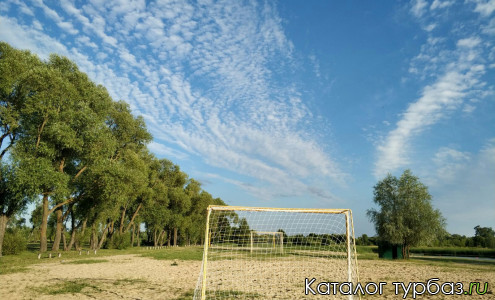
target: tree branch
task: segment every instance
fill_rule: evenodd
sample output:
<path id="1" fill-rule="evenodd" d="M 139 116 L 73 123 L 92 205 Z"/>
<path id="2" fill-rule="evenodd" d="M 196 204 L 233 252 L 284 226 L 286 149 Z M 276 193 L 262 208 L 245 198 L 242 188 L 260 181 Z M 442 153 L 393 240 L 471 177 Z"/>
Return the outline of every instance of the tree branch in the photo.
<path id="1" fill-rule="evenodd" d="M 80 169 L 74 177 L 73 180 L 74 182 L 87 168 L 87 166 L 84 166 L 84 167 Z"/>
<path id="2" fill-rule="evenodd" d="M 36 148 L 38 148 L 41 138 L 41 134 L 48 120 L 48 119 L 46 116 L 41 126 L 38 130 L 38 135 L 36 144 Z"/>
<path id="3" fill-rule="evenodd" d="M 142 206 L 142 203 L 140 203 L 137 208 L 131 219 L 130 223 L 129 223 L 124 232 L 127 232 L 130 228 L 131 224 L 132 225 L 135 218 L 138 214 L 139 211 Z"/>
<path id="4" fill-rule="evenodd" d="M 48 215 L 49 215 L 55 211 L 58 208 L 62 206 L 73 202 L 80 199 L 81 198 L 83 194 L 82 194 L 75 198 L 70 198 L 63 202 L 56 205 L 49 210 Z"/>

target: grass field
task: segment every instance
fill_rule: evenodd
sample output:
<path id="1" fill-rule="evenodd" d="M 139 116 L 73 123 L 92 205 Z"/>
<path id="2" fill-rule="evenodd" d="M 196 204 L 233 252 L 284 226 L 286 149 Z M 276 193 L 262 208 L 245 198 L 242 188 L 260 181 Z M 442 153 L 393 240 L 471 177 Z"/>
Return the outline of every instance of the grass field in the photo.
<path id="1" fill-rule="evenodd" d="M 48 258 L 47 254 L 38 260 L 37 253 L 28 251 L 16 256 L 5 256 L 0 259 L 0 299 L 191 299 L 193 294 L 200 268 L 202 257 L 202 247 L 178 247 L 152 250 L 141 248 L 134 248 L 126 250 L 100 250 L 96 255 L 74 252 L 62 252 L 62 257 Z M 472 296 L 455 296 L 454 299 L 494 299 L 493 288 L 495 281 L 495 261 L 485 261 L 473 259 L 434 259 L 427 257 L 419 257 L 404 261 L 391 261 L 378 259 L 373 247 L 357 247 L 360 276 L 360 282 L 388 282 L 382 296 L 365 295 L 364 299 L 400 299 L 402 295 L 398 296 L 394 294 L 392 282 L 424 282 L 431 278 L 439 278 L 439 282 L 462 282 L 467 285 L 471 282 L 487 282 L 489 287 L 487 294 Z M 246 292 L 236 291 L 238 299 L 264 299 L 264 296 L 256 292 Z M 449 299 L 449 296 L 436 295 L 427 299 Z M 302 281 L 295 287 L 303 289 Z"/>

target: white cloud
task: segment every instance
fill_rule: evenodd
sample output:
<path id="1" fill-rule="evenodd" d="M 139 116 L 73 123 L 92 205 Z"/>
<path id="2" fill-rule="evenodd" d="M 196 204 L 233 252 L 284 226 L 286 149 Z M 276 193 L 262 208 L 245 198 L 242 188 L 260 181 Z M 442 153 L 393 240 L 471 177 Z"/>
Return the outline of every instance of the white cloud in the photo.
<path id="1" fill-rule="evenodd" d="M 445 147 L 441 147 L 438 151 L 434 156 L 433 161 L 437 169 L 436 172 L 436 179 L 444 184 L 452 182 L 455 179 L 468 167 L 468 164 L 471 160 L 471 155 L 466 152 L 461 152 L 451 148 Z"/>
<path id="2" fill-rule="evenodd" d="M 474 11 L 480 13 L 481 16 L 486 17 L 490 16 L 495 10 L 495 0 L 474 0 L 474 1 L 476 4 Z"/>
<path id="3" fill-rule="evenodd" d="M 320 78 L 321 76 L 320 70 L 320 66 L 319 62 L 316 57 L 316 56 L 312 54 L 309 57 L 310 60 L 313 65 L 313 69 L 316 76 L 316 77 Z"/>
<path id="4" fill-rule="evenodd" d="M 77 42 L 82 46 L 86 46 L 94 48 L 98 48 L 98 46 L 93 42 L 91 40 L 88 36 L 79 36 L 76 38 L 76 42 Z"/>
<path id="5" fill-rule="evenodd" d="M 458 40 L 457 45 L 458 47 L 462 47 L 473 48 L 477 46 L 481 43 L 481 39 L 478 37 L 469 37 L 471 38 L 467 38 Z"/>
<path id="6" fill-rule="evenodd" d="M 469 104 L 465 104 L 462 110 L 465 113 L 469 114 L 473 112 L 476 108 L 476 106 Z"/>
<path id="7" fill-rule="evenodd" d="M 428 3 L 424 0 L 416 0 L 412 1 L 413 5 L 412 3 L 411 11 L 413 15 L 419 18 L 420 17 L 425 13 Z"/>
<path id="8" fill-rule="evenodd" d="M 284 195 L 309 195 L 316 198 L 326 197 L 336 199 L 329 190 L 329 184 L 342 184 L 347 178 L 312 133 L 301 129 L 312 122 L 313 114 L 305 105 L 296 89 L 276 81 L 277 72 L 287 72 L 291 66 L 293 46 L 284 34 L 281 21 L 271 3 L 261 4 L 233 2 L 204 5 L 177 2 L 123 3 L 119 5 L 105 5 L 96 7 L 91 2 L 81 6 L 71 1 L 63 0 L 58 13 L 41 2 L 37 3 L 56 22 L 62 22 L 65 13 L 80 30 L 75 38 L 75 47 L 57 52 L 71 58 L 98 83 L 103 84 L 114 98 L 127 100 L 135 113 L 143 115 L 155 140 L 149 148 L 158 154 L 183 159 L 200 159 L 205 163 L 250 178 L 251 184 L 230 182 L 259 197 L 274 197 Z M 34 50 L 51 49 L 50 43 L 27 44 L 22 41 L 32 41 L 32 34 L 48 41 L 55 40 L 39 30 L 24 27 L 12 20 L 13 32 L 19 31 L 22 38 L 11 38 L 15 46 Z"/>
<path id="9" fill-rule="evenodd" d="M 74 28 L 72 24 L 68 22 L 58 22 L 57 24 L 60 28 L 73 35 L 79 34 L 77 33 L 79 32 L 78 30 Z"/>
<path id="10" fill-rule="evenodd" d="M 424 88 L 422 97 L 410 105 L 396 126 L 387 136 L 385 142 L 378 146 L 378 160 L 375 165 L 375 175 L 379 177 L 400 167 L 406 166 L 410 163 L 408 155 L 411 146 L 409 143 L 412 138 L 418 135 L 428 127 L 436 123 L 447 114 L 449 110 L 456 109 L 462 102 L 465 95 L 471 87 L 470 82 L 476 81 L 477 73 L 470 70 L 464 73 L 452 70 L 443 75 L 437 82 Z"/>
<path id="11" fill-rule="evenodd" d="M 480 80 L 485 71 L 485 66 L 476 62 L 481 59 L 478 48 L 481 44 L 480 38 L 472 37 L 458 40 L 456 50 L 450 51 L 449 60 L 445 61 L 431 69 L 432 65 L 438 63 L 435 53 L 440 56 L 444 50 L 433 51 L 431 47 L 427 48 L 428 53 L 421 58 L 425 63 L 425 70 L 431 71 L 444 66 L 443 74 L 437 76 L 435 82 L 423 88 L 421 97 L 416 101 L 410 104 L 397 123 L 395 129 L 389 132 L 382 143 L 377 146 L 378 157 L 375 166 L 374 175 L 380 178 L 387 173 L 411 164 L 410 155 L 412 148 L 411 140 L 415 137 L 419 136 L 422 132 L 442 119 L 448 117 L 451 111 L 455 110 L 462 106 L 466 96 L 476 92 L 484 83 Z M 464 105 L 465 112 L 474 109 Z M 436 44 L 429 39 L 428 44 L 432 45 Z M 452 62 L 452 58 L 457 59 Z M 435 73 L 429 75 L 435 76 Z"/>
<path id="12" fill-rule="evenodd" d="M 148 148 L 154 153 L 155 153 L 160 156 L 177 158 L 182 160 L 187 158 L 188 156 L 185 154 L 181 152 L 166 146 L 155 141 L 154 141 L 149 144 L 148 143 Z"/>
<path id="13" fill-rule="evenodd" d="M 424 30 L 428 32 L 430 32 L 434 30 L 437 26 L 437 24 L 436 23 L 432 23 L 424 27 Z"/>
<path id="14" fill-rule="evenodd" d="M 0 16 L 0 23 L 2 27 L 0 31 L 0 39 L 18 48 L 31 50 L 39 56 L 44 59 L 48 58 L 50 53 L 55 52 L 62 55 L 68 55 L 68 50 L 64 45 L 55 39 L 47 36 L 37 29 L 37 26 L 30 27 L 18 24 L 17 20 L 7 17 Z"/>
<path id="15" fill-rule="evenodd" d="M 481 26 L 482 32 L 489 35 L 495 35 L 495 18 L 492 18 L 488 24 L 486 25 Z"/>
<path id="16" fill-rule="evenodd" d="M 431 5 L 430 8 L 432 10 L 445 8 L 454 4 L 454 1 L 448 1 L 434 0 Z"/>

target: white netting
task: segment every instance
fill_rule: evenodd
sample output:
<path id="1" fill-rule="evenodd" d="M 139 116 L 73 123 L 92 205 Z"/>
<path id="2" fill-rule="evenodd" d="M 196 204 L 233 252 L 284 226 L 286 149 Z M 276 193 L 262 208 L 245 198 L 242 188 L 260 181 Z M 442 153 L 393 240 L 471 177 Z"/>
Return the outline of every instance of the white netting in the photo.
<path id="1" fill-rule="evenodd" d="M 193 299 L 226 299 L 306 299 L 330 298 L 326 296 L 309 294 L 305 296 L 305 279 L 317 279 L 311 287 L 315 290 L 319 282 L 358 282 L 353 226 L 350 210 L 292 210 L 239 207 L 235 208 L 223 207 L 210 207 L 209 223 L 202 267 Z M 338 294 L 330 296 L 333 299 L 348 299 L 353 297 Z"/>

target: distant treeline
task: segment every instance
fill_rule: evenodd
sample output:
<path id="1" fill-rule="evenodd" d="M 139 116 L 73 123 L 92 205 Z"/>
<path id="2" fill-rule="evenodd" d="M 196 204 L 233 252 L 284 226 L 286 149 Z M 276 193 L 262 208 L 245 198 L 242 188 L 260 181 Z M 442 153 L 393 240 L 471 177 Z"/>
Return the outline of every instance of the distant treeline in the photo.
<path id="1" fill-rule="evenodd" d="M 0 41 L 0 256 L 6 231 L 9 247 L 17 244 L 16 240 L 23 239 L 15 231 L 16 225 L 13 221 L 31 202 L 37 205 L 32 215 L 33 232 L 39 233 L 40 252 L 47 251 L 48 233 L 53 237 L 52 251 L 57 251 L 62 243 L 64 250 L 77 249 L 89 245 L 93 250 L 101 247 L 122 248 L 140 243 L 142 234 L 141 230 L 143 223 L 147 233 L 146 240 L 156 245 L 166 244 L 171 245 L 201 243 L 204 233 L 206 207 L 210 204 L 224 204 L 221 199 L 215 199 L 201 188 L 200 182 L 188 177 L 177 165 L 166 159 L 157 159 L 146 146 L 153 139 L 145 125 L 143 118 L 133 116 L 128 104 L 122 101 L 114 101 L 103 86 L 94 83 L 67 58 L 53 55 L 45 62 L 30 52 L 16 49 Z"/>
<path id="2" fill-rule="evenodd" d="M 467 237 L 464 235 L 454 234 L 450 234 L 446 233 L 440 239 L 431 240 L 429 245 L 425 245 L 423 246 L 446 247 L 475 247 L 490 248 L 495 249 L 495 231 L 490 227 L 483 227 L 479 226 L 474 227 L 475 235 L 471 237 Z M 378 245 L 378 237 L 368 237 L 365 233 L 360 237 L 356 238 L 356 244 L 365 246 L 370 245 Z"/>
<path id="3" fill-rule="evenodd" d="M 210 230 L 213 234 L 210 238 L 211 244 L 236 244 L 239 246 L 248 246 L 252 241 L 255 243 L 272 243 L 279 244 L 282 240 L 284 245 L 291 246 L 323 246 L 339 244 L 348 242 L 345 234 L 318 234 L 314 233 L 304 234 L 294 234 L 288 235 L 283 229 L 278 229 L 276 232 L 281 234 L 275 234 L 275 232 L 258 231 L 251 228 L 246 218 L 240 218 L 237 213 L 229 211 L 218 217 L 211 224 Z M 282 234 L 283 238 L 279 238 Z"/>

